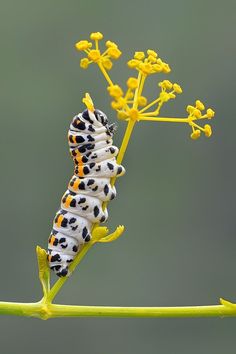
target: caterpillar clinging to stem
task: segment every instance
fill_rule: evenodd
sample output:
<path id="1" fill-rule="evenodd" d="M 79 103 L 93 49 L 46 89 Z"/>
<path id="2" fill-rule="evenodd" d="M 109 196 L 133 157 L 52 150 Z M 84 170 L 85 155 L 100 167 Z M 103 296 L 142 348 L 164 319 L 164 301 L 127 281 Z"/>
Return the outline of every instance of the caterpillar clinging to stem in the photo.
<path id="1" fill-rule="evenodd" d="M 102 111 L 95 109 L 88 93 L 83 101 L 87 104 L 87 109 L 75 116 L 70 125 L 68 136 L 70 151 L 72 157 L 75 165 L 74 173 L 68 185 L 68 188 L 61 200 L 61 206 L 57 213 L 53 223 L 53 228 L 49 237 L 48 250 L 48 260 L 51 269 L 55 271 L 58 276 L 63 277 L 68 275 L 68 267 L 83 244 L 91 240 L 91 233 L 93 225 L 105 222 L 108 217 L 107 209 L 102 207 L 103 203 L 114 199 L 116 195 L 116 191 L 115 187 L 111 185 L 111 178 L 121 176 L 125 173 L 124 167 L 117 164 L 116 159 L 119 149 L 113 145 L 112 139 L 115 129 L 114 124 L 109 125 L 107 117 Z"/>

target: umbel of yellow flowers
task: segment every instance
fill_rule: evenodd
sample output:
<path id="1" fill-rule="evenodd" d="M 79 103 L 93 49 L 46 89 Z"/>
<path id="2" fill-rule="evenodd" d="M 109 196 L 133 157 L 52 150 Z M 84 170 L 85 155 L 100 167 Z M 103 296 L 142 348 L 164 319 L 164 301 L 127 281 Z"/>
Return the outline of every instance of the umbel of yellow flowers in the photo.
<path id="1" fill-rule="evenodd" d="M 207 137 L 211 137 L 212 131 L 210 124 L 199 125 L 199 121 L 204 119 L 211 120 L 214 116 L 214 112 L 211 108 L 205 109 L 204 105 L 200 100 L 196 100 L 194 105 L 189 105 L 186 107 L 187 117 L 181 118 L 160 117 L 160 111 L 163 105 L 172 99 L 175 99 L 177 95 L 182 93 L 182 89 L 179 84 L 170 82 L 169 80 L 164 80 L 158 83 L 160 89 L 156 96 L 151 102 L 143 95 L 144 85 L 148 76 L 160 73 L 168 74 L 171 70 L 170 66 L 159 57 L 156 51 L 148 49 L 146 53 L 142 51 L 137 51 L 131 59 L 127 63 L 130 69 L 136 70 L 136 75 L 129 77 L 126 83 L 127 87 L 125 91 L 118 84 L 114 84 L 107 72 L 113 67 L 113 60 L 117 60 L 122 54 L 116 43 L 109 40 L 105 42 L 105 48 L 102 52 L 98 44 L 103 38 L 103 34 L 99 32 L 89 34 L 91 41 L 85 40 L 77 42 L 75 46 L 78 51 L 82 51 L 87 55 L 80 60 L 80 65 L 83 69 L 87 69 L 91 63 L 97 64 L 109 85 L 107 88 L 109 94 L 112 98 L 111 106 L 117 113 L 118 118 L 129 122 L 146 121 L 168 122 L 181 123 L 187 123 L 192 129 L 190 136 L 195 140 L 199 138 L 202 132 Z"/>

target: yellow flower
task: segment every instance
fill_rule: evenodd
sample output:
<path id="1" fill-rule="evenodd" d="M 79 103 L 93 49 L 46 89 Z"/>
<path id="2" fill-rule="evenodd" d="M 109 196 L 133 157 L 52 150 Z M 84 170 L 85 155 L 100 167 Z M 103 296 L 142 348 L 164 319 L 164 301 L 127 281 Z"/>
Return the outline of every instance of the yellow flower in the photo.
<path id="1" fill-rule="evenodd" d="M 113 47 L 113 48 L 117 48 L 117 46 L 114 42 L 110 41 L 107 41 L 106 44 L 107 49 L 108 48 Z"/>
<path id="2" fill-rule="evenodd" d="M 147 59 L 148 59 L 148 61 L 152 63 L 156 63 L 157 60 L 154 56 L 150 55 L 149 55 Z"/>
<path id="3" fill-rule="evenodd" d="M 200 110 L 195 108 L 193 112 L 193 116 L 196 118 L 200 118 L 201 116 L 201 111 Z"/>
<path id="4" fill-rule="evenodd" d="M 93 40 L 99 40 L 103 39 L 103 34 L 99 32 L 95 32 L 90 34 L 90 39 Z"/>
<path id="5" fill-rule="evenodd" d="M 88 55 L 88 58 L 93 61 L 96 62 L 100 59 L 100 52 L 101 51 L 97 50 L 93 49 L 95 50 L 91 50 Z"/>
<path id="6" fill-rule="evenodd" d="M 161 88 L 169 90 L 172 89 L 173 85 L 169 80 L 164 80 L 161 82 L 159 82 L 158 86 L 162 87 Z"/>
<path id="7" fill-rule="evenodd" d="M 196 130 L 191 134 L 191 138 L 194 140 L 198 139 L 200 137 L 201 133 L 202 132 L 198 129 Z"/>
<path id="8" fill-rule="evenodd" d="M 75 44 L 76 49 L 80 51 L 85 50 L 92 47 L 92 43 L 87 41 L 88 40 L 82 40 L 84 41 L 80 41 Z"/>
<path id="9" fill-rule="evenodd" d="M 166 92 L 165 93 L 164 91 L 160 93 L 160 96 L 159 96 L 162 102 L 167 102 L 170 98 L 170 94 Z"/>
<path id="10" fill-rule="evenodd" d="M 160 59 L 162 58 L 158 58 L 157 60 L 157 64 L 162 65 L 164 64 L 162 60 Z"/>
<path id="11" fill-rule="evenodd" d="M 196 100 L 196 104 L 195 102 L 196 106 L 196 108 L 200 110 L 204 110 L 205 109 L 204 105 L 200 100 Z"/>
<path id="12" fill-rule="evenodd" d="M 117 47 L 112 47 L 114 46 L 108 48 L 108 54 L 111 58 L 116 59 L 118 59 L 122 53 Z"/>
<path id="13" fill-rule="evenodd" d="M 146 106 L 147 102 L 147 101 L 146 97 L 142 96 L 141 96 L 139 97 L 138 98 L 138 105 L 141 106 Z"/>
<path id="14" fill-rule="evenodd" d="M 204 132 L 206 137 L 210 137 L 212 134 L 212 130 L 210 125 L 206 124 L 205 126 L 204 124 Z"/>
<path id="15" fill-rule="evenodd" d="M 142 60 L 146 57 L 145 56 L 144 52 L 140 52 L 142 51 L 138 52 L 135 52 L 134 57 L 134 59 L 141 60 Z"/>
<path id="16" fill-rule="evenodd" d="M 209 109 L 211 108 L 207 109 L 206 115 L 207 113 L 207 118 L 210 119 L 214 117 L 215 112 L 211 109 Z"/>
<path id="17" fill-rule="evenodd" d="M 111 96 L 115 98 L 119 98 L 119 97 L 123 96 L 123 92 L 121 88 L 119 87 L 121 86 L 115 85 L 111 85 L 113 86 L 109 86 L 107 89 L 110 95 Z"/>
<path id="18" fill-rule="evenodd" d="M 173 87 L 174 91 L 178 94 L 181 94 L 182 93 L 182 89 L 181 86 L 175 83 L 174 82 Z"/>
<path id="19" fill-rule="evenodd" d="M 149 49 L 147 50 L 147 54 L 156 58 L 157 58 L 158 54 L 153 50 Z"/>
<path id="20" fill-rule="evenodd" d="M 162 66 L 159 64 L 156 64 L 152 65 L 153 70 L 157 73 L 160 73 L 162 70 Z"/>
<path id="21" fill-rule="evenodd" d="M 127 64 L 130 68 L 137 68 L 139 66 L 140 62 L 141 61 L 134 59 L 132 59 L 128 61 Z"/>
<path id="22" fill-rule="evenodd" d="M 190 114 L 192 114 L 195 109 L 195 107 L 190 105 L 188 105 L 186 109 L 186 111 Z"/>
<path id="23" fill-rule="evenodd" d="M 80 67 L 84 69 L 87 69 L 89 65 L 89 61 L 88 58 L 84 58 L 80 60 Z"/>
<path id="24" fill-rule="evenodd" d="M 163 80 L 162 85 L 162 87 L 166 88 L 168 90 L 172 89 L 173 85 L 169 80 Z"/>
<path id="25" fill-rule="evenodd" d="M 102 63 L 105 69 L 110 70 L 112 68 L 113 64 L 110 59 L 106 58 L 102 58 Z"/>
<path id="26" fill-rule="evenodd" d="M 149 63 L 140 63 L 139 68 L 141 72 L 142 70 L 142 73 L 147 75 L 152 73 L 152 65 Z"/>
<path id="27" fill-rule="evenodd" d="M 136 89 L 138 86 L 138 82 L 137 78 L 131 77 L 127 80 L 127 86 L 132 89 Z"/>
<path id="28" fill-rule="evenodd" d="M 167 63 L 163 63 L 162 71 L 165 73 L 169 73 L 171 70 L 168 64 Z"/>

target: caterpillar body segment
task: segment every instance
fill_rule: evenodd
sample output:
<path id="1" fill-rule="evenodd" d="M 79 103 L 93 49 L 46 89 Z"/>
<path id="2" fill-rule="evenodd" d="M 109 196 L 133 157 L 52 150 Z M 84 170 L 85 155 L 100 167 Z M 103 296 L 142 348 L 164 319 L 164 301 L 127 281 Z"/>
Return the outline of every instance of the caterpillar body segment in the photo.
<path id="1" fill-rule="evenodd" d="M 83 245 L 91 240 L 91 232 L 94 223 L 99 224 L 105 222 L 108 217 L 107 209 L 103 210 L 102 204 L 115 198 L 116 194 L 115 186 L 111 186 L 111 178 L 121 176 L 125 173 L 124 167 L 117 164 L 116 159 L 119 149 L 113 145 L 113 136 L 115 129 L 114 124 L 109 125 L 106 115 L 102 111 L 98 110 L 91 111 L 87 109 L 74 117 L 70 125 L 68 136 L 68 140 L 71 156 L 75 164 L 74 174 L 69 182 L 67 190 L 63 196 L 61 202 L 61 207 L 54 218 L 53 225 L 48 244 L 48 260 L 50 268 L 55 271 L 58 276 L 62 277 L 68 275 L 68 267 Z"/>

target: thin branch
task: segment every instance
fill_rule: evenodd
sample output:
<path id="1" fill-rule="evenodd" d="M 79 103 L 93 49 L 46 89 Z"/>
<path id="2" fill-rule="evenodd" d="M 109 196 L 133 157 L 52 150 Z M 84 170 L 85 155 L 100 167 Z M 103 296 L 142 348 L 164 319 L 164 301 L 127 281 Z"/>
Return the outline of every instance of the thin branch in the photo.
<path id="1" fill-rule="evenodd" d="M 123 317 L 130 318 L 128 317 L 151 318 L 160 318 L 200 317 L 236 317 L 236 305 L 224 300 L 222 305 L 196 306 L 172 307 L 122 307 L 100 306 L 75 306 L 56 304 L 43 304 L 42 302 L 28 303 L 0 302 L 0 314 L 30 317 L 34 317 L 46 320 L 46 319 L 64 317 L 109 317 L 118 318 Z"/>

